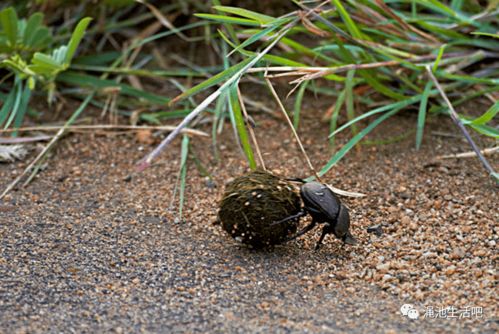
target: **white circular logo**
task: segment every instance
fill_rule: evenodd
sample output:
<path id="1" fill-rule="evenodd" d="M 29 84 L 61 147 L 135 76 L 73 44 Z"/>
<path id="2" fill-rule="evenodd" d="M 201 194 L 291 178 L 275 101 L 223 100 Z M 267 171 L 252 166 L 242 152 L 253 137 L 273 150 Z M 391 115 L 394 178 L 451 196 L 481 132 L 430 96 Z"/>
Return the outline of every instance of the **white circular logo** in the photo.
<path id="1" fill-rule="evenodd" d="M 407 315 L 409 318 L 415 320 L 413 319 L 418 319 L 419 315 L 419 312 L 415 309 L 413 308 L 408 311 Z"/>
<path id="2" fill-rule="evenodd" d="M 401 313 L 405 316 L 407 316 L 409 311 L 412 309 L 414 309 L 413 305 L 409 304 L 405 304 L 403 305 L 402 305 L 400 309 Z"/>

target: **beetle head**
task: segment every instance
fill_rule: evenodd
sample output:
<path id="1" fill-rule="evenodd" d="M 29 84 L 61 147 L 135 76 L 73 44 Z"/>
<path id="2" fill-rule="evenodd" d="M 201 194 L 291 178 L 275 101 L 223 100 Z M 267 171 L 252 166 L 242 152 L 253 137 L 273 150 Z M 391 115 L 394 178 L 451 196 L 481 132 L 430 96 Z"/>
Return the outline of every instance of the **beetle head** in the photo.
<path id="1" fill-rule="evenodd" d="M 348 244 L 353 245 L 357 243 L 355 238 L 351 234 L 349 230 L 350 225 L 350 221 L 348 209 L 341 203 L 339 212 L 336 223 L 334 229 L 334 234 L 339 238 L 345 243 Z"/>

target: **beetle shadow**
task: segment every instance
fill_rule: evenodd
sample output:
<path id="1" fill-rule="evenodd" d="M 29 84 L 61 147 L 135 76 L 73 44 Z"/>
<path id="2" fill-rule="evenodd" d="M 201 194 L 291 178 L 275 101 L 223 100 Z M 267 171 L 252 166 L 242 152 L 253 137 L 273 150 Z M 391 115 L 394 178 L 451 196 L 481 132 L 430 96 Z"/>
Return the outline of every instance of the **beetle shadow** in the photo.
<path id="1" fill-rule="evenodd" d="M 345 263 L 349 263 L 354 255 L 349 245 L 344 245 L 338 240 L 331 240 L 331 244 L 323 244 L 319 250 L 315 250 L 314 247 L 310 247 L 302 240 L 296 240 L 286 243 L 263 248 L 253 248 L 235 241 L 226 248 L 229 257 L 228 261 L 233 260 L 241 265 L 250 266 L 260 265 L 266 267 L 275 267 L 284 269 L 288 267 L 300 266 L 301 267 L 313 267 L 320 263 L 336 264 L 341 268 Z"/>

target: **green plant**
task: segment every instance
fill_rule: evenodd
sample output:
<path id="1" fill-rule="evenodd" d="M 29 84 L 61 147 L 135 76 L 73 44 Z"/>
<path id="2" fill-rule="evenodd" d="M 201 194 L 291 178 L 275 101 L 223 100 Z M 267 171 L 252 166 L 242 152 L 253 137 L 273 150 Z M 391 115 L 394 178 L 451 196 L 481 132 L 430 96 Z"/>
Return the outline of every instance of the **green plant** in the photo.
<path id="1" fill-rule="evenodd" d="M 299 125 L 301 104 L 305 91 L 336 97 L 332 104 L 330 139 L 345 129 L 351 129 L 352 138 L 335 152 L 318 174 L 323 175 L 369 134 L 379 124 L 397 113 L 408 110 L 419 110 L 415 127 L 417 148 L 421 146 L 427 114 L 448 114 L 449 110 L 439 97 L 438 92 L 429 81 L 425 68 L 430 64 L 435 75 L 449 92 L 467 92 L 453 103 L 458 105 L 483 94 L 494 100 L 491 94 L 499 89 L 498 67 L 488 66 L 497 56 L 499 48 L 494 20 L 499 11 L 492 1 L 489 6 L 468 6 L 462 1 L 441 2 L 430 0 L 396 1 L 385 2 L 380 0 L 347 1 L 333 0 L 310 8 L 302 2 L 294 1 L 299 9 L 281 17 L 273 17 L 241 8 L 224 6 L 215 0 L 214 13 L 197 14 L 198 17 L 215 22 L 218 28 L 212 38 L 218 37 L 233 49 L 229 54 L 232 64 L 226 60 L 225 70 L 179 95 L 171 102 L 176 102 L 215 86 L 221 85 L 216 92 L 203 101 L 178 127 L 185 126 L 217 98 L 224 98 L 230 89 L 246 76 L 256 73 L 260 78 L 265 72 L 267 77 L 290 77 L 294 86 L 290 93 L 299 88 L 294 110 L 294 127 Z M 465 114 L 457 115 L 460 121 L 482 135 L 499 139 L 499 131 L 490 125 L 498 110 L 495 104 L 478 118 Z M 250 166 L 256 166 L 244 125 L 237 117 L 239 108 L 234 108 L 236 100 L 232 98 L 230 104 L 236 129 Z M 149 162 L 176 136 L 174 131 L 145 161 Z M 343 109 L 349 121 L 337 129 L 337 118 Z M 319 88 L 315 85 L 304 85 L 321 79 L 330 84 Z M 378 117 L 363 127 L 363 122 L 374 115 Z M 275 51 L 278 44 L 283 51 Z M 363 106 L 365 113 L 355 106 Z M 354 94 L 355 89 L 365 93 Z M 375 103 L 383 107 L 370 107 Z"/>
<path id="2" fill-rule="evenodd" d="M 53 38 L 50 29 L 43 24 L 43 14 L 35 13 L 27 19 L 19 19 L 14 8 L 10 7 L 0 11 L 0 66 L 7 70 L 7 74 L 1 80 L 5 82 L 9 77 L 13 77 L 13 83 L 9 93 L 3 99 L 3 105 L 0 111 L 0 125 L 5 129 L 12 125 L 16 128 L 20 125 L 28 107 L 32 91 L 39 85 L 48 92 L 49 101 L 52 101 L 56 87 L 55 82 L 58 74 L 68 69 L 72 59 L 85 33 L 87 27 L 91 20 L 90 18 L 83 18 L 76 26 L 67 45 L 52 46 Z"/>

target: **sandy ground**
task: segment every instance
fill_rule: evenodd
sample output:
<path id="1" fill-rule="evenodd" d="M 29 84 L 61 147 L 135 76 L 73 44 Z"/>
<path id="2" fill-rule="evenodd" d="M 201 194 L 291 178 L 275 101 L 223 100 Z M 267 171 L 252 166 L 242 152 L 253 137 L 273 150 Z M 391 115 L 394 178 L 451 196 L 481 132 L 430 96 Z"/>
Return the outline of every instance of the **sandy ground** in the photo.
<path id="1" fill-rule="evenodd" d="M 356 246 L 346 246 L 329 236 L 320 251 L 313 250 L 319 231 L 312 232 L 295 241 L 266 250 L 251 250 L 231 239 L 216 223 L 217 204 L 225 182 L 245 171 L 245 162 L 235 145 L 231 130 L 227 127 L 221 139 L 221 163 L 214 162 L 209 139 L 193 138 L 193 150 L 213 175 L 212 182 L 200 175 L 191 159 L 184 222 L 175 218 L 177 208 L 170 205 L 179 165 L 179 141 L 175 142 L 153 167 L 140 174 L 133 173 L 133 164 L 154 146 L 138 143 L 134 135 L 70 135 L 63 140 L 45 170 L 28 187 L 14 191 L 0 202 L 0 331 L 6 333 L 71 332 L 120 332 L 334 333 L 496 333 L 499 329 L 496 264 L 499 221 L 497 190 L 475 159 L 435 161 L 434 156 L 469 150 L 452 125 L 439 119 L 430 120 L 422 150 L 415 152 L 413 134 L 401 142 L 377 146 L 364 146 L 351 153 L 326 175 L 325 180 L 340 188 L 367 193 L 367 198 L 343 199 L 350 209 L 354 234 L 360 243 Z M 308 176 L 284 124 L 266 117 L 257 117 L 257 133 L 269 168 L 283 176 Z M 314 163 L 320 167 L 330 155 L 325 140 L 328 125 L 318 123 L 311 117 L 304 119 L 301 134 Z M 377 131 L 377 136 L 398 135 L 416 124 L 414 114 L 396 116 Z M 26 166 L 27 162 L 0 165 L 0 185 L 2 189 Z M 401 306 L 408 303 L 421 313 L 419 319 L 413 320 L 399 313 Z M 383 235 L 367 234 L 367 227 L 380 224 Z M 441 309 L 455 307 L 445 318 Z M 438 313 L 439 318 L 430 318 L 430 308 Z M 434 135 L 435 130 L 451 136 Z"/>

